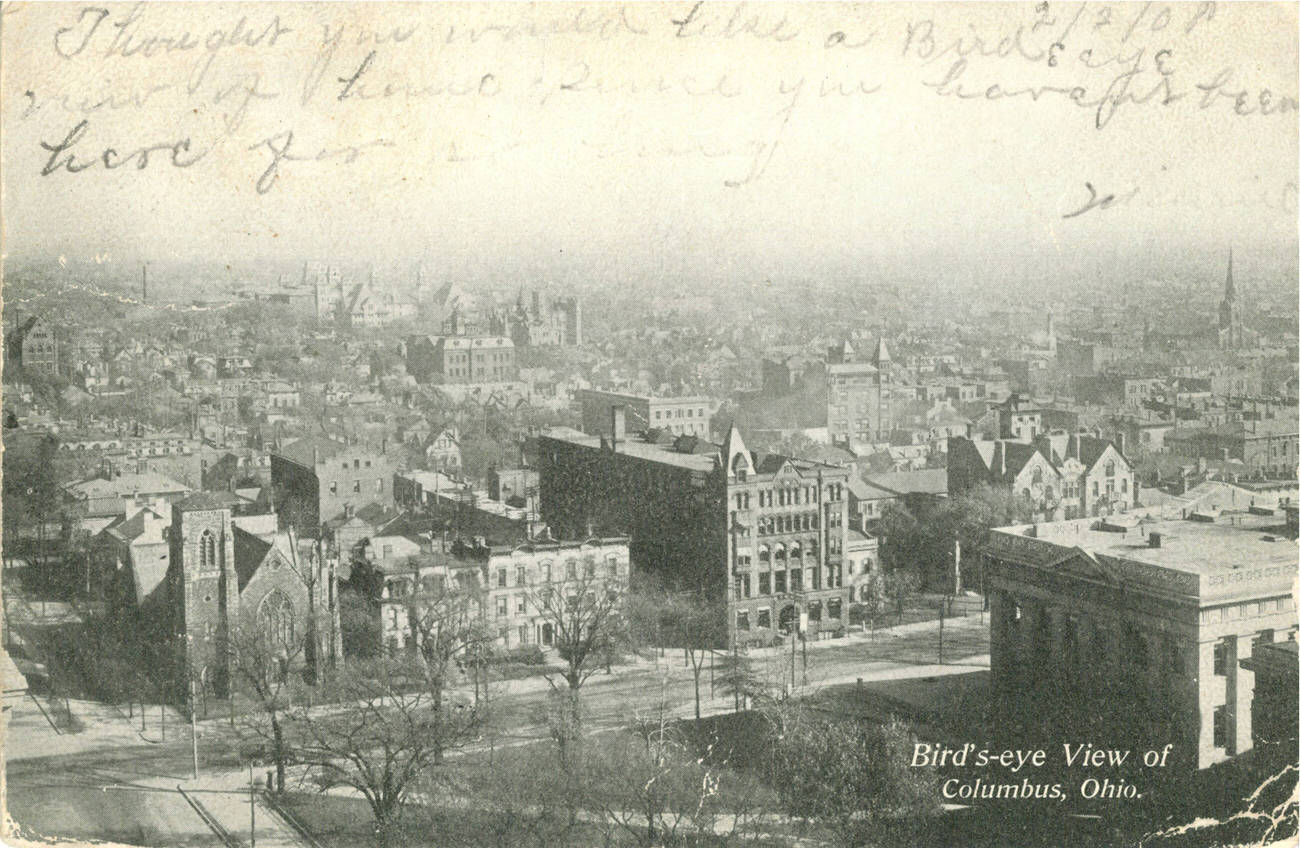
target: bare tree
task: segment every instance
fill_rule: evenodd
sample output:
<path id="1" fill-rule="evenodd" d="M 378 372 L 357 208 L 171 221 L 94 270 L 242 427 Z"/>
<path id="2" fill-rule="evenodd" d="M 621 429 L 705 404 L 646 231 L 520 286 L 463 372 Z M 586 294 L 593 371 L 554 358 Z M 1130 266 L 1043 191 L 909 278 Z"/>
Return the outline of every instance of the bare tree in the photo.
<path id="1" fill-rule="evenodd" d="M 323 791 L 337 787 L 351 787 L 364 797 L 373 814 L 381 845 L 393 842 L 403 805 L 417 780 L 435 761 L 438 749 L 434 742 L 437 725 L 428 692 L 423 687 L 423 673 L 408 661 L 385 659 L 370 663 L 364 671 L 349 667 L 331 682 L 341 707 L 308 710 L 299 706 L 294 713 L 299 760 L 309 765 Z"/>
<path id="2" fill-rule="evenodd" d="M 242 622 L 231 629 L 225 647 L 231 670 L 230 678 L 233 689 L 246 695 L 253 702 L 254 712 L 242 716 L 240 724 L 245 734 L 265 742 L 269 747 L 270 758 L 275 766 L 275 791 L 284 792 L 286 767 L 290 763 L 292 747 L 286 736 L 288 720 L 296 695 L 300 695 L 306 687 L 301 674 L 306 642 L 302 635 L 260 626 L 257 622 Z"/>
<path id="3" fill-rule="evenodd" d="M 705 658 L 715 650 L 726 645 L 726 607 L 718 599 L 709 597 L 703 594 L 690 592 L 673 595 L 667 608 L 670 634 L 673 641 L 681 645 L 685 656 L 692 670 L 694 689 L 694 707 L 696 720 L 701 719 L 701 678 Z"/>
<path id="4" fill-rule="evenodd" d="M 446 749 L 457 747 L 477 737 L 486 720 L 486 700 L 476 699 L 472 706 L 457 705 L 449 710 L 447 702 L 448 691 L 458 672 L 466 663 L 477 662 L 494 638 L 482 621 L 482 593 L 454 583 L 440 575 L 430 575 L 420 582 L 416 591 L 408 595 L 407 615 L 417 650 L 424 689 L 431 700 L 434 764 L 442 764 Z"/>
<path id="5" fill-rule="evenodd" d="M 567 714 L 559 724 L 562 734 L 557 739 L 561 747 L 561 759 L 565 758 L 566 746 L 581 736 L 582 716 L 580 694 L 582 687 L 592 674 L 605 665 L 609 656 L 627 641 L 623 591 L 616 582 L 592 576 L 583 576 L 560 582 L 541 584 L 530 593 L 530 604 L 540 619 L 551 628 L 556 649 L 563 663 L 559 674 L 549 674 L 545 677 L 555 693 L 562 696 L 561 704 Z"/>

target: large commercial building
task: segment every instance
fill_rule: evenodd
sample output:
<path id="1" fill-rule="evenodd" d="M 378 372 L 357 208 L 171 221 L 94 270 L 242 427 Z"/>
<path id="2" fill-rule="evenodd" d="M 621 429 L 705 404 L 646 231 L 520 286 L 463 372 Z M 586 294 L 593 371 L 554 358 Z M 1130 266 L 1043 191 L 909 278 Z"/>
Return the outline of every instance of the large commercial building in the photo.
<path id="1" fill-rule="evenodd" d="M 676 435 L 691 435 L 706 439 L 710 437 L 713 402 L 706 397 L 654 397 L 599 390 L 581 390 L 576 393 L 582 414 L 582 428 L 588 435 L 609 436 L 612 409 L 618 405 L 624 408 L 629 428 L 636 431 L 652 429 L 663 430 Z"/>
<path id="2" fill-rule="evenodd" d="M 887 347 L 881 338 L 870 361 L 859 355 L 847 340 L 829 352 L 826 370 L 828 389 L 827 427 L 831 438 L 834 442 L 868 443 L 888 440 L 892 427 L 892 364 Z"/>
<path id="3" fill-rule="evenodd" d="M 1104 713 L 1167 717 L 1166 734 L 1183 766 L 1203 768 L 1251 748 L 1254 674 L 1247 660 L 1259 645 L 1296 639 L 1295 543 L 1286 539 L 1285 503 L 1257 504 L 1239 511 L 1134 512 L 1120 519 L 1085 519 L 996 529 L 980 552 L 986 568 L 992 616 L 991 670 L 999 694 L 1034 705 L 1047 689 Z"/>
<path id="4" fill-rule="evenodd" d="M 543 519 L 562 537 L 627 534 L 636 569 L 655 573 L 671 585 L 700 590 L 727 601 L 729 633 L 739 642 L 769 642 L 806 622 L 809 639 L 841 631 L 848 622 L 844 562 L 848 528 L 846 492 L 850 469 L 768 453 L 750 452 L 734 426 L 722 445 L 686 435 L 627 433 L 624 409 L 616 406 L 611 415 L 610 436 L 595 437 L 572 430 L 555 430 L 539 437 L 536 449 Z"/>

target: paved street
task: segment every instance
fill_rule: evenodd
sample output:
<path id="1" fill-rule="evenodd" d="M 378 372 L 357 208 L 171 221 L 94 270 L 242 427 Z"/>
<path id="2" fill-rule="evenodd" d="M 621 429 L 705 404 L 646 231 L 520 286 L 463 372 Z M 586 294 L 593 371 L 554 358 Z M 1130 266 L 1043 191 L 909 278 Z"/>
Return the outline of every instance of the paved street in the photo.
<path id="1" fill-rule="evenodd" d="M 145 733 L 117 707 L 73 700 L 70 709 L 86 726 L 80 734 L 56 731 L 31 695 L 8 699 L 7 774 L 10 813 L 27 834 L 105 840 L 148 846 L 202 846 L 223 844 L 219 831 L 246 845 L 249 830 L 248 771 L 229 767 L 213 768 L 212 739 L 225 735 L 225 720 L 214 718 L 199 724 L 201 762 L 209 761 L 197 780 L 191 780 L 188 726 L 170 710 L 166 742 L 159 739 L 158 705 L 150 706 Z M 944 666 L 937 665 L 938 622 L 924 622 L 882 631 L 807 646 L 807 686 L 803 686 L 803 652 L 795 652 L 794 667 L 799 688 L 809 693 L 830 685 L 867 681 L 925 680 L 987 668 L 988 628 L 976 616 L 945 622 Z M 645 660 L 594 675 L 583 689 L 589 729 L 594 731 L 624 727 L 636 714 L 655 715 L 662 705 L 675 717 L 690 717 L 694 712 L 692 675 L 679 650 L 655 661 Z M 485 736 L 481 747 L 521 744 L 547 737 L 545 721 L 549 685 L 540 677 L 493 684 L 497 725 L 510 729 Z M 301 839 L 260 801 L 256 811 L 259 845 L 301 845 Z M 775 648 L 750 652 L 761 676 L 774 682 L 789 678 L 790 649 Z M 707 715 L 734 709 L 730 695 L 710 696 L 708 661 L 701 675 L 702 713 Z"/>

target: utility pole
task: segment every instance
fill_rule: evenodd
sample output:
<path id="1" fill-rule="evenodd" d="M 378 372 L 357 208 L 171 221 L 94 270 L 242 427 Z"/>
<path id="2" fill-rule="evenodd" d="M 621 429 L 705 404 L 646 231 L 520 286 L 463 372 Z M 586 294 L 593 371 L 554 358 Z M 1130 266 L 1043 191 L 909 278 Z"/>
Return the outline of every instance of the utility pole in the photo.
<path id="1" fill-rule="evenodd" d="M 193 676 L 190 675 L 189 685 L 190 697 L 190 712 L 192 744 L 192 777 L 197 780 L 198 774 L 198 756 L 196 712 L 194 683 Z"/>

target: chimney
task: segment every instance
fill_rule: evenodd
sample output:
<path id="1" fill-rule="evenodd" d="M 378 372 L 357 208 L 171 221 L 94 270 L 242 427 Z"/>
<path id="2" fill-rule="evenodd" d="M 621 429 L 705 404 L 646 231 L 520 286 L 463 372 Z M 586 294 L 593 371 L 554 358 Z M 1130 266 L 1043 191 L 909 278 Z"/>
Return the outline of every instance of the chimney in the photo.
<path id="1" fill-rule="evenodd" d="M 611 430 L 610 432 L 612 448 L 616 450 L 617 443 L 626 437 L 626 409 L 622 404 L 611 405 Z"/>
<path id="2" fill-rule="evenodd" d="M 1116 436 L 1115 444 L 1116 448 L 1120 454 L 1125 455 L 1125 449 L 1126 441 L 1124 432 L 1119 432 Z"/>

